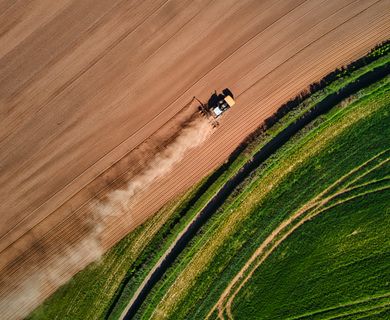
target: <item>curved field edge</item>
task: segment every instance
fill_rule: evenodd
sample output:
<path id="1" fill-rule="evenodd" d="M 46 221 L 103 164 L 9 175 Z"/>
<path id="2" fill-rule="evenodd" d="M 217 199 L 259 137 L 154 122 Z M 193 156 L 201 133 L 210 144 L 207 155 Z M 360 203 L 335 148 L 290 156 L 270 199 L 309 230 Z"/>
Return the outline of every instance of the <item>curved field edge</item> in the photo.
<path id="1" fill-rule="evenodd" d="M 360 153 L 351 148 L 350 141 L 357 141 L 353 136 L 343 144 L 333 143 L 343 131 L 347 137 L 353 133 L 359 135 L 358 123 L 367 121 L 370 114 L 379 114 L 374 110 L 388 108 L 389 92 L 389 78 L 379 84 L 356 94 L 358 102 L 349 103 L 346 107 L 339 106 L 310 126 L 317 127 L 314 131 L 309 127 L 291 141 L 269 160 L 264 168 L 258 171 L 256 177 L 244 187 L 240 194 L 233 197 L 225 205 L 211 220 L 187 249 L 178 262 L 169 270 L 164 279 L 155 289 L 138 315 L 141 318 L 147 318 L 151 316 L 155 318 L 204 318 L 216 302 L 229 282 L 253 252 L 280 223 L 310 199 L 311 195 L 320 193 L 325 186 L 334 182 L 338 173 L 329 169 L 337 164 L 340 171 L 352 170 L 354 164 L 369 156 L 366 151 Z M 370 152 L 375 150 L 371 143 L 378 142 L 380 151 L 384 147 L 382 143 L 386 126 L 374 135 L 367 134 Z M 322 149 L 325 155 L 339 153 L 339 158 L 328 157 L 327 161 L 333 163 L 330 168 L 319 156 Z M 299 177 L 305 189 L 292 187 Z M 318 176 L 316 183 L 312 183 L 312 172 L 317 172 Z M 276 212 L 277 205 L 284 202 L 285 206 Z M 294 194 L 284 201 L 289 191 Z M 349 155 L 344 151 L 348 148 L 352 151 Z M 363 147 L 360 143 L 356 148 Z M 303 171 L 306 175 L 298 172 Z"/>
<path id="2" fill-rule="evenodd" d="M 319 101 L 331 93 L 336 91 L 345 84 L 353 81 L 359 76 L 389 62 L 390 42 L 385 42 L 375 48 L 366 56 L 344 68 L 338 69 L 280 108 L 277 113 L 236 150 L 225 164 L 179 199 L 173 201 L 162 209 L 152 218 L 132 232 L 106 253 L 100 262 L 91 265 L 79 273 L 68 283 L 61 288 L 30 315 L 29 319 L 50 319 L 60 316 L 65 319 L 96 319 L 109 316 L 117 318 L 139 285 L 176 237 L 223 184 L 240 169 L 243 164 L 258 150 L 287 126 L 298 118 L 302 112 L 309 110 Z M 335 84 L 332 90 L 325 89 L 331 83 Z"/>
<path id="3" fill-rule="evenodd" d="M 224 247 L 225 251 L 228 248 Z M 215 261 L 213 261 L 213 265 L 215 264 Z M 237 237 L 234 237 L 234 239 L 237 239 Z M 192 294 L 193 294 L 193 291 L 192 291 Z M 232 239 L 232 240 L 234 240 Z M 233 237 L 232 237 L 233 238 Z"/>
<path id="4" fill-rule="evenodd" d="M 251 276 L 257 267 L 263 263 L 272 252 L 281 243 L 293 232 L 300 227 L 303 223 L 312 219 L 317 215 L 326 212 L 328 208 L 333 208 L 345 202 L 351 201 L 362 196 L 366 196 L 372 192 L 377 192 L 385 190 L 389 187 L 389 177 L 385 175 L 377 179 L 361 183 L 360 179 L 363 178 L 372 171 L 380 169 L 389 162 L 389 152 L 385 151 L 374 156 L 374 157 L 354 168 L 349 172 L 312 199 L 304 204 L 288 219 L 281 224 L 286 223 L 282 228 L 279 227 L 272 232 L 273 239 L 267 243 L 268 238 L 262 244 L 263 248 L 258 248 L 252 256 L 250 260 L 241 271 L 240 279 L 237 279 L 230 289 L 231 296 L 227 300 L 226 304 L 227 314 L 231 317 L 230 309 L 232 301 L 247 280 L 248 282 Z M 327 169 L 335 170 L 335 166 Z M 372 146 L 366 144 L 367 149 Z M 387 171 L 381 170 L 382 174 Z M 385 99 L 389 99 L 387 95 Z M 365 139 L 362 135 L 361 139 Z M 348 151 L 344 154 L 348 155 Z M 378 131 L 378 136 L 381 137 Z"/>
<path id="5" fill-rule="evenodd" d="M 312 85 L 315 89 L 317 93 L 315 97 L 311 97 L 304 99 L 304 103 L 298 104 L 307 93 L 302 93 L 296 98 L 283 105 L 274 116 L 268 120 L 265 124 L 237 149 L 240 153 L 238 157 L 233 154 L 230 160 L 231 164 L 226 171 L 222 173 L 221 178 L 214 185 L 222 185 L 221 181 L 222 179 L 226 181 L 240 170 L 244 163 L 251 159 L 252 155 L 260 149 L 274 137 L 282 131 L 293 122 L 297 120 L 303 114 L 313 109 L 319 103 L 339 90 L 343 88 L 342 83 L 346 86 L 354 82 L 361 76 L 367 74 L 375 68 L 370 65 L 365 65 L 365 63 L 372 60 L 363 57 L 346 68 L 342 68 L 328 76 L 318 84 Z M 387 43 L 374 49 L 370 55 L 378 50 L 382 52 L 381 59 L 374 61 L 376 67 L 388 65 L 389 59 L 388 50 L 390 44 Z M 332 87 L 335 89 L 329 90 L 321 89 L 324 84 L 338 82 Z M 364 65 L 364 71 L 355 68 Z M 286 110 L 294 110 L 290 112 L 285 115 Z M 209 199 L 211 192 L 206 192 Z M 343 77 L 339 76 L 342 69 Z M 354 70 L 349 72 L 346 70 Z"/>

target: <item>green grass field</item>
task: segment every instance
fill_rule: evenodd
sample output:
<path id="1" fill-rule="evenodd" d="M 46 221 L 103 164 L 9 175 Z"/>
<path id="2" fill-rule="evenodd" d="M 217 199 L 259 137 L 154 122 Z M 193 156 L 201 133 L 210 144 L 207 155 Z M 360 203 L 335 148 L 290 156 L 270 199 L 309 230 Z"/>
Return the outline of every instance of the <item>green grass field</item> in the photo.
<path id="1" fill-rule="evenodd" d="M 390 89 L 389 78 L 385 81 L 358 94 L 357 101 L 350 103 L 346 106 L 336 108 L 292 140 L 271 158 L 265 166 L 229 201 L 192 242 L 177 262 L 155 288 L 138 315 L 139 318 L 201 319 L 205 317 L 216 303 L 228 284 L 262 244 L 279 225 L 308 204 L 313 206 L 282 229 L 257 257 L 243 274 L 245 278 L 259 259 L 279 240 L 297 224 L 322 208 L 318 203 L 322 198 L 327 199 L 327 205 L 337 202 L 346 201 L 347 197 L 389 186 L 388 180 L 372 182 L 384 178 L 388 175 L 388 152 L 380 153 L 390 148 L 390 141 L 383 138 L 389 136 Z M 256 309 L 259 304 L 255 297 L 261 295 L 252 288 L 248 292 L 249 298 L 236 307 L 237 318 L 248 319 L 245 302 L 253 301 L 252 308 Z M 382 209 L 380 214 L 385 215 L 384 207 L 389 207 L 389 197 L 382 196 L 383 203 L 372 202 L 374 211 Z M 376 244 L 388 252 L 390 247 L 385 242 L 387 234 L 382 234 L 382 238 L 375 236 Z M 232 293 L 228 293 L 226 299 L 221 302 L 221 309 L 227 317 L 226 304 L 236 304 L 228 300 Z M 367 284 L 367 290 L 373 290 L 372 294 L 380 294 L 382 289 L 373 282 L 370 288 Z M 357 182 L 367 186 L 355 188 L 343 193 L 347 187 L 352 188 Z M 389 275 L 383 272 L 379 275 L 390 282 Z M 376 156 L 373 160 L 358 170 L 356 168 Z M 362 297 L 351 295 L 347 302 Z M 233 293 L 239 285 L 239 280 L 233 288 Z M 323 194 L 324 190 L 329 186 L 333 187 Z M 373 277 L 367 268 L 367 277 Z M 337 181 L 347 174 L 343 181 Z M 387 261 L 381 255 L 382 262 Z M 269 317 L 278 319 L 278 315 Z M 254 316 L 259 318 L 260 312 Z"/>
<path id="2" fill-rule="evenodd" d="M 272 127 L 255 138 L 200 196 L 189 207 L 188 204 L 207 179 L 196 186 L 180 199 L 169 204 L 154 217 L 126 237 L 107 253 L 99 263 L 95 263 L 76 275 L 70 282 L 61 288 L 40 307 L 31 314 L 30 319 L 86 319 L 117 318 L 143 279 L 179 233 L 191 220 L 199 210 L 226 181 L 237 172 L 248 159 L 278 133 L 317 103 L 333 92 L 354 81 L 358 76 L 390 61 L 389 44 L 370 53 L 377 57 L 361 68 L 341 72 L 325 89 L 316 92 L 282 118 Z M 203 318 L 217 300 L 239 265 L 246 261 L 258 244 L 293 208 L 306 199 L 304 195 L 297 195 L 280 214 L 273 209 L 261 217 L 260 221 L 250 216 L 240 215 L 241 211 L 249 212 L 255 202 L 257 207 L 264 204 L 252 199 L 248 201 L 247 196 L 254 192 L 256 183 L 265 175 L 270 179 L 275 175 L 283 164 L 278 162 L 286 152 L 306 139 L 310 134 L 306 133 L 304 138 L 296 139 L 268 162 L 266 167 L 245 184 L 245 188 L 231 197 L 217 215 L 210 220 L 201 233 L 183 253 L 183 258 L 171 268 L 165 279 L 158 284 L 137 317 L 147 318 L 152 315 L 158 319 L 166 315 L 174 319 L 185 318 Z M 290 185 L 298 177 L 294 177 L 282 189 L 278 189 L 282 198 L 287 195 Z M 365 176 L 368 182 L 382 174 L 380 170 L 374 170 Z M 169 298 L 171 291 L 178 294 L 177 299 L 171 306 Z M 319 182 L 319 186 L 328 179 L 325 173 Z M 336 113 L 334 121 L 340 121 L 341 115 Z M 277 198 L 270 197 L 271 201 L 277 202 Z M 260 229 L 263 235 L 256 238 Z M 306 177 L 306 183 L 311 182 L 310 177 Z M 254 236 L 256 240 L 246 244 Z M 326 164 L 316 163 L 320 167 Z M 164 304 L 160 301 L 164 295 Z M 240 303 L 235 310 L 240 310 Z M 242 222 L 244 227 L 238 228 Z"/>
<path id="3" fill-rule="evenodd" d="M 281 244 L 275 252 L 259 267 L 234 301 L 233 306 L 233 317 L 239 319 L 282 319 L 291 318 L 318 319 L 329 318 L 364 311 L 390 309 L 390 289 L 389 285 L 390 275 L 390 213 L 389 209 L 390 189 L 379 192 L 372 192 L 338 205 L 323 212 L 317 217 L 303 225 Z"/>
<path id="4" fill-rule="evenodd" d="M 255 272 L 234 300 L 232 309 L 234 318 L 248 319 L 293 318 L 320 319 L 375 310 L 386 310 L 390 308 L 390 173 L 382 164 L 389 160 L 390 152 L 384 152 L 378 160 L 367 166 L 369 171 L 376 166 L 380 174 L 368 180 L 357 176 L 365 173 L 363 168 L 355 172 L 355 176 L 345 180 L 345 186 L 328 195 L 334 197 L 333 201 L 329 201 L 318 215 L 298 228 L 284 241 L 277 248 Z M 338 196 L 333 195 L 340 192 L 344 192 Z M 351 187 L 356 189 L 344 191 Z"/>

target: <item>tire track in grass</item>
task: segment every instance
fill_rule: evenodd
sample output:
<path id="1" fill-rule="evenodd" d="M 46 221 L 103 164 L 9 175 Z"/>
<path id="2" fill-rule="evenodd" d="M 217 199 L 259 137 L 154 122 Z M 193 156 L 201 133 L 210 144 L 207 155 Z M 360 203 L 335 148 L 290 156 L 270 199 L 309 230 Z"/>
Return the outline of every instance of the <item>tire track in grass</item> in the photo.
<path id="1" fill-rule="evenodd" d="M 388 302 L 390 302 L 388 298 L 390 297 L 390 293 L 386 293 L 388 294 L 370 296 L 366 298 L 357 300 L 331 307 L 314 311 L 289 318 L 285 319 L 288 320 L 294 320 L 309 318 L 320 314 L 334 311 L 347 307 L 353 306 L 357 306 L 378 300 L 380 301 L 384 300 Z"/>
<path id="2" fill-rule="evenodd" d="M 266 249 L 283 231 L 303 215 L 308 214 L 289 230 L 266 252 L 264 254 L 260 261 L 256 264 L 234 292 L 227 301 L 226 306 L 226 312 L 229 319 L 233 319 L 231 311 L 232 302 L 238 293 L 249 279 L 250 279 L 254 272 L 283 241 L 305 222 L 328 210 L 346 202 L 371 193 L 386 190 L 390 188 L 390 186 L 386 186 L 364 192 L 340 201 L 330 206 L 325 205 L 338 196 L 356 189 L 356 187 L 348 188 L 348 186 L 359 180 L 362 177 L 368 173 L 366 172 L 353 179 L 343 188 L 334 194 L 324 198 L 324 195 L 332 189 L 347 179 L 353 174 L 361 170 L 373 160 L 383 153 L 380 153 L 366 162 L 356 168 L 341 178 L 320 194 L 301 208 L 298 212 L 291 217 L 280 224 L 262 244 L 256 251 L 233 280 L 235 281 L 231 287 L 232 289 L 236 283 L 243 278 L 244 274 L 248 271 L 250 266 Z M 223 308 L 220 308 L 219 316 L 223 319 Z M 372 171 L 381 165 L 378 165 L 371 169 Z M 382 162 L 385 163 L 388 159 Z"/>
<path id="3" fill-rule="evenodd" d="M 361 314 L 363 316 L 361 317 L 371 316 L 381 312 L 385 310 L 388 310 L 389 305 L 390 307 L 390 302 L 388 302 L 383 304 L 369 308 L 365 309 L 354 310 L 351 312 L 347 312 L 328 317 L 323 319 L 329 320 L 336 319 L 342 319 L 344 318 L 349 320 L 350 316 L 354 316 Z M 356 319 L 357 318 L 353 317 L 352 319 Z"/>
<path id="4" fill-rule="evenodd" d="M 251 277 L 256 270 L 269 256 L 272 252 L 276 250 L 279 245 L 285 240 L 296 230 L 306 222 L 312 219 L 318 215 L 335 207 L 344 203 L 355 199 L 364 196 L 374 193 L 384 191 L 390 189 L 390 185 L 385 187 L 376 189 L 356 195 L 334 204 L 333 205 L 322 208 L 322 206 L 326 205 L 327 201 L 322 201 L 317 209 L 320 211 L 315 211 L 303 218 L 283 235 L 264 255 L 261 259 L 253 268 L 249 273 L 247 277 L 241 283 L 237 289 L 230 297 L 226 305 L 226 309 L 222 309 L 220 315 L 219 315 L 221 319 L 225 319 L 223 313 L 225 311 L 227 315 L 228 319 L 234 319 L 231 310 L 233 301 L 236 296 L 245 284 Z M 283 227 L 285 228 L 291 226 L 288 224 Z M 270 243 L 267 243 L 268 246 Z M 279 234 L 275 235 L 278 236 Z"/>

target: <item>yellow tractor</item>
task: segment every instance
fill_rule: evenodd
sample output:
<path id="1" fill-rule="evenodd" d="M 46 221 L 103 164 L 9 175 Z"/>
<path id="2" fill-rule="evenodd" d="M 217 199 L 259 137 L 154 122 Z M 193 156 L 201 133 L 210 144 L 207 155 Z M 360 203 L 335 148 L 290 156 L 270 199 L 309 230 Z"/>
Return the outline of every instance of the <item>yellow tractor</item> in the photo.
<path id="1" fill-rule="evenodd" d="M 207 117 L 211 116 L 214 120 L 218 118 L 226 111 L 235 105 L 235 101 L 232 92 L 226 88 L 219 94 L 215 91 L 209 99 L 207 104 L 204 104 L 199 100 L 194 97 L 200 104 L 199 109 L 201 113 Z M 215 126 L 219 124 L 215 121 L 211 122 Z"/>

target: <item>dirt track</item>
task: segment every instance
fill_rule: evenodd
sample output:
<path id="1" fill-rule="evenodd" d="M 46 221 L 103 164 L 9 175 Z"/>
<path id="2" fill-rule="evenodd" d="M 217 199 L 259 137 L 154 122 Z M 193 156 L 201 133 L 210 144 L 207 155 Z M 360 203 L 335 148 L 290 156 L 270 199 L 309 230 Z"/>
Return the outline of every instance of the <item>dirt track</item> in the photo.
<path id="1" fill-rule="evenodd" d="M 190 186 L 223 161 L 243 138 L 277 109 L 279 105 L 331 70 L 366 53 L 371 47 L 390 37 L 390 0 L 332 1 L 317 0 L 211 1 L 98 1 L 0 1 L 0 214 L 0 301 L 14 287 L 39 270 L 56 265 L 57 253 L 62 254 L 96 229 L 88 218 L 91 200 L 100 192 L 102 198 L 106 190 L 116 188 L 129 179 L 128 170 L 136 171 L 158 148 L 159 140 L 153 138 L 142 151 L 142 159 L 135 157 L 132 151 L 185 106 L 193 96 L 206 100 L 214 89 L 230 88 L 237 97 L 237 106 L 226 114 L 219 128 L 203 146 L 190 151 L 169 176 L 159 180 L 137 200 L 131 213 L 110 220 L 99 240 L 105 250 L 152 214 L 167 201 Z M 64 270 L 59 270 L 39 292 L 40 301 L 73 273 L 97 256 L 87 247 L 87 253 L 81 255 Z"/>

